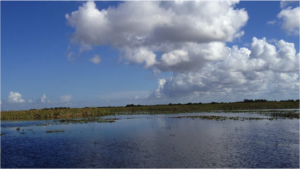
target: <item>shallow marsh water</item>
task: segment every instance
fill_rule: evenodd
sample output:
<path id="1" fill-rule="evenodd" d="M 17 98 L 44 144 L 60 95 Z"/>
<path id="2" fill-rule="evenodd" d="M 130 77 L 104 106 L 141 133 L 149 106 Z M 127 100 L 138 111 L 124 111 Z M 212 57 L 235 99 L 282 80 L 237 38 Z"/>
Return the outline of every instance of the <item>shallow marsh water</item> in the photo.
<path id="1" fill-rule="evenodd" d="M 74 168 L 81 167 L 111 168 L 120 167 L 124 168 L 137 167 L 158 167 L 171 168 L 176 167 L 203 168 L 216 167 L 220 168 L 224 167 L 269 168 L 299 168 L 299 119 L 255 120 L 227 120 L 221 121 L 186 118 L 169 118 L 179 116 L 196 116 L 200 115 L 238 117 L 270 117 L 259 114 L 244 112 L 246 113 L 190 113 L 159 115 L 130 115 L 108 116 L 104 118 L 118 118 L 114 123 L 95 123 L 72 124 L 56 123 L 52 120 L 42 121 L 1 121 L 1 133 L 6 133 L 1 138 L 1 167 L 13 168 L 18 167 Z M 50 130 L 63 130 L 65 132 L 45 133 Z M 15 129 L 20 126 L 20 130 Z"/>

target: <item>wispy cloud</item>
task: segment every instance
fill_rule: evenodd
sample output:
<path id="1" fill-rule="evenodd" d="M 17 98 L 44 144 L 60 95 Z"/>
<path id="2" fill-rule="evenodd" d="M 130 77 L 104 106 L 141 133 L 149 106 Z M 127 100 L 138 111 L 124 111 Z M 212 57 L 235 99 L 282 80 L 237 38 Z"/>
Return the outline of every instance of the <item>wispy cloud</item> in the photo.
<path id="1" fill-rule="evenodd" d="M 119 92 L 114 92 L 106 94 L 100 95 L 98 95 L 96 96 L 102 100 L 116 100 L 114 101 L 118 100 L 139 99 L 146 98 L 150 93 L 150 91 L 123 91 Z"/>
<path id="2" fill-rule="evenodd" d="M 61 96 L 61 101 L 64 102 L 70 102 L 72 98 L 72 96 L 70 95 L 65 95 Z"/>
<path id="3" fill-rule="evenodd" d="M 46 95 L 44 94 L 43 93 L 42 97 L 37 100 L 37 103 L 46 103 Z"/>
<path id="4" fill-rule="evenodd" d="M 94 57 L 90 59 L 90 61 L 96 64 L 98 64 L 102 61 L 101 60 L 99 55 L 95 55 Z"/>
<path id="5" fill-rule="evenodd" d="M 282 9 L 288 6 L 288 5 L 295 4 L 299 4 L 299 1 L 297 0 L 281 0 L 280 5 L 280 6 Z"/>
<path id="6" fill-rule="evenodd" d="M 268 21 L 267 24 L 273 25 L 278 21 L 274 20 L 272 21 Z"/>

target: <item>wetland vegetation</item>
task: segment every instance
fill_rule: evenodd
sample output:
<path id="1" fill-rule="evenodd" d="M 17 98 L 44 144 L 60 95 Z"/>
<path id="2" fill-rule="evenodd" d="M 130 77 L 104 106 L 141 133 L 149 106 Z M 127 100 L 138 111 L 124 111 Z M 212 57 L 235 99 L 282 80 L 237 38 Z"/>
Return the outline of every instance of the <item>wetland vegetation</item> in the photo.
<path id="1" fill-rule="evenodd" d="M 143 113 L 152 114 L 170 114 L 188 112 L 201 112 L 218 111 L 229 112 L 245 110 L 251 110 L 258 111 L 258 109 L 299 109 L 299 100 L 268 101 L 263 99 L 259 99 L 255 100 L 246 99 L 240 102 L 224 103 L 223 102 L 219 103 L 215 102 L 207 103 L 194 103 L 180 104 L 182 103 L 174 104 L 170 103 L 165 105 L 138 105 L 130 104 L 124 107 L 89 107 L 79 108 L 59 107 L 51 108 L 37 109 L 14 111 L 1 111 L 1 120 L 31 120 L 54 119 L 59 119 L 66 118 L 64 119 L 77 118 L 85 118 L 98 117 L 110 115 L 118 115 L 139 114 Z M 295 118 L 299 118 L 299 114 L 296 113 L 292 114 L 289 112 L 285 114 L 276 112 L 271 115 L 276 116 L 282 116 Z"/>
<path id="2" fill-rule="evenodd" d="M 276 120 L 277 118 L 268 118 L 252 117 L 235 117 L 219 116 L 178 116 L 174 117 L 169 117 L 172 118 L 189 118 L 196 119 L 213 120 L 221 121 L 226 120 L 242 120 L 240 121 L 249 120 L 263 120 L 265 119 L 270 120 L 274 120 L 274 119 Z"/>

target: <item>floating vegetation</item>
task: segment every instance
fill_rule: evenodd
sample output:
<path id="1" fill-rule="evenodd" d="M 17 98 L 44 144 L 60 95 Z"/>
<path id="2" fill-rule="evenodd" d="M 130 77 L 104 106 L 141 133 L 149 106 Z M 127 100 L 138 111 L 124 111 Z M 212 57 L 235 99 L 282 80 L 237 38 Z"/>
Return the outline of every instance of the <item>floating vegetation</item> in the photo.
<path id="1" fill-rule="evenodd" d="M 45 126 L 53 124 L 54 123 L 52 123 L 48 122 L 50 123 L 37 124 L 35 125 L 38 126 Z"/>
<path id="2" fill-rule="evenodd" d="M 47 130 L 46 133 L 50 133 L 59 132 L 65 132 L 65 130 Z"/>
<path id="3" fill-rule="evenodd" d="M 102 123 L 112 123 L 120 119 L 114 118 L 103 119 L 101 118 L 85 118 L 83 119 L 68 119 L 54 120 L 53 123 L 47 123 L 47 125 L 52 125 L 69 124 L 76 124 L 80 123 L 78 124 L 95 123 L 93 122 Z M 43 124 L 38 124 L 38 126 L 45 125 Z"/>
<path id="4" fill-rule="evenodd" d="M 1 133 L 0 136 L 5 135 L 5 133 Z"/>
<path id="5" fill-rule="evenodd" d="M 15 129 L 19 131 L 20 129 L 20 127 L 18 127 Z"/>
<path id="6" fill-rule="evenodd" d="M 71 124 L 82 123 L 80 124 L 92 122 L 105 123 L 107 122 L 112 123 L 116 121 L 117 120 L 119 119 L 115 118 L 103 119 L 101 118 L 87 118 L 83 119 L 66 119 L 58 120 L 58 122 L 63 123 L 73 123 Z"/>
<path id="7" fill-rule="evenodd" d="M 172 118 L 186 118 L 199 119 L 210 120 L 214 120 L 221 121 L 229 119 L 230 120 L 242 120 L 240 121 L 249 120 L 265 120 L 265 119 L 269 120 L 273 120 L 275 118 L 267 118 L 251 117 L 234 117 L 218 116 L 179 116 L 175 117 L 169 117 Z"/>
<path id="8" fill-rule="evenodd" d="M 291 119 L 295 118 L 299 119 L 300 118 L 300 114 L 295 112 L 296 111 L 293 111 L 289 112 L 273 112 L 269 114 L 274 117 L 289 118 Z"/>

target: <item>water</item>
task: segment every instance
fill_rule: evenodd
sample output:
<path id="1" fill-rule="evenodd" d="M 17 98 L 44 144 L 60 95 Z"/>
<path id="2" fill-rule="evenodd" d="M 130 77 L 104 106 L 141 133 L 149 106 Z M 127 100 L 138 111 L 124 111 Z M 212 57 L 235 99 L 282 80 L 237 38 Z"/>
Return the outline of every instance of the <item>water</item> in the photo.
<path id="1" fill-rule="evenodd" d="M 120 119 L 113 123 L 97 123 L 45 125 L 39 126 L 35 124 L 47 124 L 52 121 L 7 121 L 1 123 L 1 133 L 6 133 L 1 138 L 1 167 L 14 168 L 18 167 L 75 168 L 81 167 L 106 168 L 156 167 L 171 168 L 175 167 L 180 168 L 186 167 L 191 168 L 227 167 L 264 168 L 299 168 L 299 123 L 298 119 L 258 120 L 247 120 L 243 121 L 229 120 L 222 121 L 185 118 L 168 118 L 173 116 L 206 115 L 252 117 L 268 117 L 262 115 L 251 113 L 185 113 L 183 114 L 153 115 L 144 115 L 110 116 Z M 46 133 L 47 130 L 62 130 L 66 132 Z M 18 126 L 21 130 L 17 131 Z"/>

